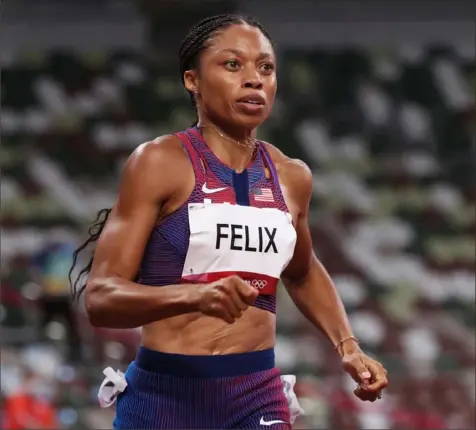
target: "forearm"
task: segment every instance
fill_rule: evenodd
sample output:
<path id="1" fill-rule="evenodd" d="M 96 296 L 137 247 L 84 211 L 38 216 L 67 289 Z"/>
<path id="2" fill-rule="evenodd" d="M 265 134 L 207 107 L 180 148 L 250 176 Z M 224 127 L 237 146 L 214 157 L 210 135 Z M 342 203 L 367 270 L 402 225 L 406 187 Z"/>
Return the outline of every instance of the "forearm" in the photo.
<path id="1" fill-rule="evenodd" d="M 305 277 L 298 281 L 287 279 L 282 279 L 290 296 L 303 315 L 316 327 L 322 331 L 334 346 L 339 345 L 338 353 L 350 353 L 358 349 L 357 342 L 345 342 L 340 345 L 338 344 L 344 339 L 352 337 L 353 335 L 343 304 L 330 277 L 325 269 L 317 259 L 313 257 L 312 265 L 309 271 Z"/>
<path id="2" fill-rule="evenodd" d="M 194 301 L 190 294 L 190 286 L 185 284 L 154 287 L 141 285 L 118 277 L 91 280 L 86 290 L 85 305 L 91 325 L 108 328 L 136 328 L 166 318 L 194 311 Z"/>

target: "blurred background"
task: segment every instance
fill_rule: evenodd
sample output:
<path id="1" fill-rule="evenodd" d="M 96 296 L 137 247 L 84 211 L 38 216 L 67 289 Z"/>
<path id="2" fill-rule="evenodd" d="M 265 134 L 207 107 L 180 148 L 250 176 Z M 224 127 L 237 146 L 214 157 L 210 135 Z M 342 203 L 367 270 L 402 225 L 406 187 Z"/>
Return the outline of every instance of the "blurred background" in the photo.
<path id="1" fill-rule="evenodd" d="M 327 342 L 301 317 L 282 289 L 279 297 L 277 359 L 283 372 L 298 374 L 297 392 L 306 414 L 295 428 L 382 429 L 396 428 L 475 429 L 475 185 L 474 178 L 475 86 L 474 5 L 460 0 L 423 2 L 328 1 L 126 0 L 15 0 L 2 3 L 1 96 L 2 239 L 1 246 L 1 397 L 3 429 L 67 429 L 110 428 L 115 408 L 100 410 L 96 396 L 105 365 L 125 370 L 138 344 L 138 330 L 98 330 L 89 325 L 82 306 L 72 307 L 67 276 L 74 248 L 84 240 L 97 211 L 114 203 L 121 166 L 137 145 L 159 135 L 187 128 L 195 115 L 179 80 L 177 55 L 179 43 L 193 23 L 210 14 L 237 11 L 253 15 L 264 24 L 279 46 L 279 91 L 273 115 L 260 130 L 260 137 L 275 144 L 290 156 L 305 160 L 315 174 L 311 226 L 316 253 L 331 273 L 365 351 L 382 361 L 389 371 L 390 386 L 381 402 L 362 404 L 352 396 L 354 385 L 341 371 L 339 360 Z"/>

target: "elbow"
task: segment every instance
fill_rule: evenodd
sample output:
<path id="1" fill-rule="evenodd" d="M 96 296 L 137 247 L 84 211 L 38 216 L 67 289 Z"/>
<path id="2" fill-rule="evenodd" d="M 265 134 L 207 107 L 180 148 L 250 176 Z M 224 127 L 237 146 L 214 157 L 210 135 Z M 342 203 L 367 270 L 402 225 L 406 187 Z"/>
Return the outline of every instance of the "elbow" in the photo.
<path id="1" fill-rule="evenodd" d="M 105 287 L 104 283 L 98 281 L 93 279 L 88 282 L 85 293 L 85 307 L 88 318 L 91 325 L 95 327 L 104 327 L 105 307 L 105 303 L 107 303 Z"/>

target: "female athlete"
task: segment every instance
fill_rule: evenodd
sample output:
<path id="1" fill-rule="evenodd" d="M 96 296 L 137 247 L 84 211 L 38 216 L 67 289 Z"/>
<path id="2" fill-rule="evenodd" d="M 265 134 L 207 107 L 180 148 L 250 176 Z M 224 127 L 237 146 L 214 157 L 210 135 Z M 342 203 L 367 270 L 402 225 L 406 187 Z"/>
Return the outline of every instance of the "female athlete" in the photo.
<path id="1" fill-rule="evenodd" d="M 363 354 L 354 338 L 341 302 L 328 275 L 313 253 L 308 223 L 308 208 L 311 195 L 312 174 L 303 162 L 289 159 L 271 144 L 255 140 L 256 129 L 270 114 L 277 88 L 275 53 L 269 36 L 260 24 L 251 19 L 232 15 L 220 15 L 203 20 L 190 30 L 180 49 L 181 78 L 197 109 L 198 123 L 192 128 L 142 144 L 132 154 L 124 169 L 117 202 L 103 221 L 98 216 L 97 230 L 79 250 L 98 238 L 93 260 L 81 273 L 90 275 L 84 285 L 78 277 L 72 289 L 75 296 L 85 291 L 85 307 L 93 326 L 119 329 L 142 327 L 141 345 L 136 358 L 126 372 L 127 387 L 117 397 L 116 429 L 213 428 L 291 428 L 291 416 L 279 371 L 274 365 L 276 287 L 280 277 L 298 309 L 329 338 L 341 358 L 344 368 L 358 384 L 354 394 L 363 400 L 375 401 L 387 385 L 386 371 L 379 363 Z"/>

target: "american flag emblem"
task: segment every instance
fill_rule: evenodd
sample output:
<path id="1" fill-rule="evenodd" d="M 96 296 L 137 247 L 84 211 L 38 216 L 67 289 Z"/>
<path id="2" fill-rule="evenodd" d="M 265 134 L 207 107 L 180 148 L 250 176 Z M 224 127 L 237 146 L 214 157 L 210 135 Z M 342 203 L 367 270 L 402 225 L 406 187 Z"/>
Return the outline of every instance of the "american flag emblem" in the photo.
<path id="1" fill-rule="evenodd" d="M 272 191 L 270 188 L 254 188 L 253 193 L 255 201 L 268 202 L 274 202 L 274 199 Z"/>

